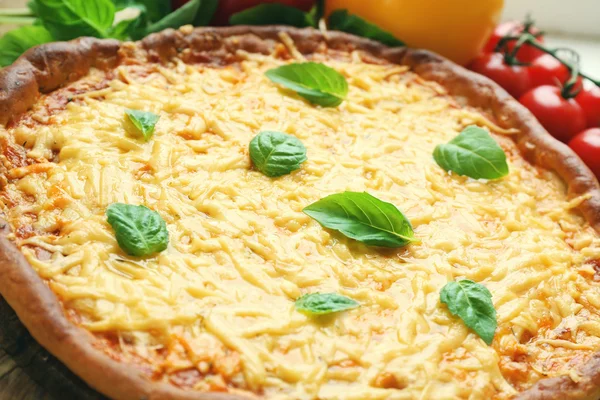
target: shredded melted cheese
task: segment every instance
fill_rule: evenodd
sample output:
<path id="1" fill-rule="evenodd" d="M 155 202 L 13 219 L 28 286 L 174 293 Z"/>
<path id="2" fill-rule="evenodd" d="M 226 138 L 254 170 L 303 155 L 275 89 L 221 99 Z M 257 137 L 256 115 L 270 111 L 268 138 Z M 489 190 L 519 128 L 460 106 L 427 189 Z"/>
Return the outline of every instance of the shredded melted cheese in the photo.
<path id="1" fill-rule="evenodd" d="M 9 170 L 2 194 L 3 210 L 15 231 L 30 226 L 29 233 L 14 236 L 27 259 L 83 327 L 99 335 L 117 335 L 116 351 L 125 359 L 153 365 L 155 376 L 195 390 L 245 390 L 273 399 L 505 399 L 545 377 L 566 374 L 600 347 L 600 290 L 591 261 L 600 258 L 600 239 L 574 209 L 583 199 L 568 200 L 564 184 L 552 173 L 526 163 L 511 140 L 475 111 L 460 108 L 439 85 L 424 81 L 402 66 L 365 64 L 356 53 L 346 60 L 325 61 L 348 78 L 350 89 L 347 100 L 338 108 L 318 108 L 267 80 L 263 71 L 286 62 L 271 56 L 247 55 L 247 60 L 221 69 L 178 63 L 168 66 L 121 66 L 106 88 L 76 96 L 66 109 L 35 125 L 20 124 L 0 132 L 6 141 L 25 146 L 35 164 Z M 327 230 L 301 212 L 304 207 L 328 195 L 349 190 L 366 192 L 398 206 L 409 218 L 421 243 L 394 250 L 373 249 Z M 510 176 L 494 182 L 478 181 L 446 173 L 431 158 L 435 145 L 447 142 L 473 121 L 492 130 L 509 157 Z M 104 214 L 108 205 L 115 202 L 143 204 L 159 212 L 167 224 L 171 240 L 166 251 L 140 260 L 122 253 Z M 441 287 L 460 277 L 484 284 L 493 294 L 499 325 L 493 345 L 489 347 L 438 301 Z M 249 141 L 262 130 L 277 130 L 297 136 L 306 146 L 308 159 L 299 171 L 273 180 L 252 169 L 248 153 Z M 315 320 L 296 311 L 293 302 L 304 293 L 337 292 L 361 302 L 361 308 Z M 134 132 L 123 114 L 127 107 L 161 114 L 153 138 L 146 142 Z M 103 75 L 97 71 L 85 78 L 92 81 Z"/>

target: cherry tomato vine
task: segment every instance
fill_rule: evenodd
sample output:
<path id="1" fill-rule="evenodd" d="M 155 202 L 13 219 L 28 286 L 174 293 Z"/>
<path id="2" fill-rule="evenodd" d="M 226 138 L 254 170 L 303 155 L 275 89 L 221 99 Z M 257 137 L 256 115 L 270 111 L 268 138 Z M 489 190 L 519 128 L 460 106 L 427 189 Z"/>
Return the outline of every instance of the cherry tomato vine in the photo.
<path id="1" fill-rule="evenodd" d="M 575 98 L 583 88 L 579 85 L 580 77 L 586 79 L 600 87 L 600 81 L 594 79 L 580 70 L 580 55 L 575 51 L 568 48 L 549 48 L 542 43 L 537 39 L 543 36 L 543 32 L 535 30 L 533 21 L 528 17 L 524 23 L 521 32 L 509 32 L 499 40 L 494 51 L 504 53 L 504 63 L 510 66 L 528 66 L 532 63 L 520 61 L 517 57 L 518 51 L 526 46 L 534 48 L 553 57 L 568 69 L 570 74 L 569 78 L 564 84 L 561 91 L 561 95 L 565 99 Z M 562 56 L 563 53 L 569 54 L 569 57 Z"/>

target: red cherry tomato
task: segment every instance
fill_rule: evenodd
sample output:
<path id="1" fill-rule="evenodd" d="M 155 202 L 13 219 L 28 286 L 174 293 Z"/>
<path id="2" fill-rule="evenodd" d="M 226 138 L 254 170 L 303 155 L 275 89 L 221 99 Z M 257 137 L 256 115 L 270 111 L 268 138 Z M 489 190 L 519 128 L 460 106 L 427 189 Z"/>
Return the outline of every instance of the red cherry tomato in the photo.
<path id="1" fill-rule="evenodd" d="M 567 82 L 570 77 L 570 72 L 568 68 L 561 63 L 555 58 L 549 54 L 544 54 L 534 60 L 528 68 L 529 70 L 532 88 L 544 85 L 562 86 Z M 578 77 L 576 87 L 574 90 L 581 90 L 583 86 L 583 81 L 581 77 Z"/>
<path id="2" fill-rule="evenodd" d="M 571 138 L 586 127 L 585 116 L 583 110 L 574 99 L 564 99 L 561 95 L 561 89 L 554 86 L 545 85 L 530 90 L 518 100 L 528 108 L 539 121 L 555 138 L 564 142 L 568 142 Z"/>
<path id="3" fill-rule="evenodd" d="M 550 54 L 544 54 L 532 61 L 529 68 L 532 85 L 534 87 L 545 85 L 554 85 L 556 86 L 564 84 L 568 79 L 570 75 L 569 73 L 569 69 L 566 67 Z"/>
<path id="4" fill-rule="evenodd" d="M 588 127 L 600 127 L 600 87 L 595 86 L 590 89 L 583 90 L 576 98 L 576 100 L 583 109 L 586 117 Z"/>
<path id="5" fill-rule="evenodd" d="M 309 11 L 317 1 L 315 0 L 220 0 L 218 8 L 211 24 L 220 25 L 224 25 L 228 24 L 230 16 L 236 13 L 263 3 L 279 3 L 298 8 L 304 11 Z"/>
<path id="6" fill-rule="evenodd" d="M 586 164 L 599 179 L 600 177 L 600 128 L 592 128 L 585 130 L 575 136 L 568 144 Z"/>
<path id="7" fill-rule="evenodd" d="M 516 66 L 510 66 L 505 63 L 502 53 L 485 53 L 480 55 L 467 67 L 472 70 L 481 74 L 493 80 L 501 86 L 514 97 L 519 97 L 531 88 L 530 76 L 526 67 Z"/>
<path id="8" fill-rule="evenodd" d="M 501 38 L 509 33 L 517 35 L 523 32 L 523 24 L 516 21 L 508 21 L 500 24 L 496 27 L 491 37 L 487 43 L 483 51 L 490 53 L 494 51 Z M 519 50 L 517 54 L 517 59 L 522 62 L 531 62 L 538 57 L 544 54 L 541 50 L 535 48 L 529 45 L 523 45 Z M 511 53 L 515 46 L 516 41 L 513 41 L 507 44 L 507 48 Z M 532 34 L 538 34 L 539 30 L 536 28 L 532 28 Z M 538 37 L 537 40 L 541 43 L 545 42 L 544 41 L 543 37 Z"/>

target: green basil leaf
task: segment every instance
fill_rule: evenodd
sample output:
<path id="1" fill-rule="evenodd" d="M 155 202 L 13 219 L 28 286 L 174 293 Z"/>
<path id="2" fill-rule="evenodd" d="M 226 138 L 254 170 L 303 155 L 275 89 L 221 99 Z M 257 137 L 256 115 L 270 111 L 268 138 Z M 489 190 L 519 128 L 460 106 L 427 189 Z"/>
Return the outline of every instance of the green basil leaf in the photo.
<path id="1" fill-rule="evenodd" d="M 300 312 L 311 315 L 322 315 L 344 311 L 356 308 L 360 306 L 360 304 L 354 300 L 345 296 L 334 293 L 315 293 L 303 295 L 295 301 L 295 308 Z"/>
<path id="2" fill-rule="evenodd" d="M 294 136 L 276 131 L 262 131 L 250 141 L 249 149 L 250 157 L 256 169 L 265 175 L 271 177 L 277 177 L 288 174 L 300 168 L 302 163 L 307 160 L 306 153 L 306 149 L 302 142 Z"/>
<path id="3" fill-rule="evenodd" d="M 397 207 L 390 203 L 382 201 L 365 192 L 344 192 L 328 196 L 304 208 L 303 212 L 310 216 L 323 226 L 341 232 L 346 236 L 364 243 L 368 245 L 393 248 L 402 247 L 412 242 L 416 241 L 412 227 L 409 221 Z"/>
<path id="4" fill-rule="evenodd" d="M 193 23 L 194 26 L 205 26 L 209 25 L 217 10 L 219 4 L 219 0 L 202 0 Z"/>
<path id="5" fill-rule="evenodd" d="M 172 11 L 171 4 L 170 0 L 112 0 L 118 11 L 130 7 L 139 7 L 144 6 L 147 12 L 148 19 L 153 22 L 157 21 L 167 15 Z"/>
<path id="6" fill-rule="evenodd" d="M 347 10 L 336 10 L 329 16 L 328 23 L 328 28 L 334 30 L 342 31 L 377 41 L 389 46 L 403 46 L 406 44 L 395 37 L 389 32 L 380 28 L 376 25 L 365 20 L 353 14 L 349 14 Z"/>
<path id="7" fill-rule="evenodd" d="M 348 92 L 348 85 L 345 77 L 335 70 L 323 64 L 311 62 L 304 63 L 293 63 L 266 71 L 266 75 L 271 81 L 282 85 L 296 92 L 301 96 L 313 103 L 325 107 L 336 107 L 344 100 Z"/>
<path id="8" fill-rule="evenodd" d="M 120 203 L 113 203 L 107 209 L 106 213 L 108 222 L 114 229 L 117 241 L 121 249 L 126 253 L 132 256 L 145 256 L 165 250 L 167 247 L 169 239 L 166 223 L 157 212 L 150 209 L 142 205 L 138 206 Z"/>
<path id="9" fill-rule="evenodd" d="M 314 23 L 309 14 L 302 11 L 297 8 L 277 3 L 264 3 L 234 14 L 231 16 L 229 21 L 231 25 L 275 25 L 273 24 L 289 25 L 299 27 L 305 27 L 314 26 Z"/>
<path id="10" fill-rule="evenodd" d="M 41 44 L 53 41 L 53 38 L 49 32 L 42 26 L 26 26 L 10 31 L 0 38 L 0 68 L 11 64 L 24 52 L 30 48 Z"/>
<path id="11" fill-rule="evenodd" d="M 167 15 L 172 11 L 171 4 L 171 0 L 136 0 L 134 1 L 146 7 L 147 13 L 149 21 L 153 22 L 161 19 Z"/>
<path id="12" fill-rule="evenodd" d="M 321 18 L 323 18 L 325 10 L 325 4 L 324 0 L 317 0 L 312 8 L 309 12 L 309 15 L 313 23 L 313 26 L 318 26 L 318 23 Z"/>
<path id="13" fill-rule="evenodd" d="M 116 25 L 110 29 L 109 33 L 109 37 L 120 40 L 126 40 L 130 36 L 129 32 L 134 30 L 134 27 L 137 23 L 135 19 L 125 20 L 121 21 Z"/>
<path id="14" fill-rule="evenodd" d="M 36 16 L 39 16 L 39 11 L 37 8 L 36 3 L 35 5 L 36 0 L 29 0 L 27 3 L 27 7 L 31 10 L 32 14 Z"/>
<path id="15" fill-rule="evenodd" d="M 145 33 L 147 35 L 151 33 L 158 32 L 168 28 L 173 28 L 175 29 L 188 24 L 192 24 L 200 7 L 201 0 L 191 0 L 178 9 L 172 12 L 146 28 Z"/>
<path id="16" fill-rule="evenodd" d="M 121 12 L 130 13 L 137 11 L 137 15 L 134 13 L 132 18 L 121 20 L 109 30 L 110 37 L 121 40 L 125 40 L 131 37 L 137 36 L 137 32 L 142 32 L 148 24 L 147 11 L 144 5 L 133 5 L 117 12 L 115 19 L 116 22 L 119 18 Z"/>
<path id="17" fill-rule="evenodd" d="M 449 311 L 463 320 L 466 326 L 470 328 L 489 345 L 491 345 L 497 325 L 496 311 L 492 302 L 492 295 L 486 287 L 471 280 L 461 280 L 447 283 L 441 291 L 440 296 L 441 302 L 447 304 Z"/>
<path id="18" fill-rule="evenodd" d="M 90 36 L 102 38 L 109 37 L 109 31 L 113 24 L 115 13 L 115 5 L 109 0 L 35 0 L 35 9 L 43 24 L 56 40 L 68 40 L 83 36 Z"/>
<path id="19" fill-rule="evenodd" d="M 127 109 L 125 112 L 128 117 L 133 124 L 145 138 L 145 140 L 149 140 L 154 132 L 155 126 L 158 121 L 160 116 L 151 112 Z"/>
<path id="20" fill-rule="evenodd" d="M 455 138 L 446 144 L 442 144 L 437 146 L 434 151 L 433 156 L 438 165 L 445 170 L 476 179 L 497 179 L 508 175 L 509 171 L 505 153 L 502 149 L 486 130 L 476 126 L 468 126 Z"/>
<path id="21" fill-rule="evenodd" d="M 115 11 L 119 11 L 128 7 L 134 3 L 135 3 L 135 0 L 111 0 L 115 7 Z"/>
<path id="22" fill-rule="evenodd" d="M 136 0 L 111 0 L 114 5 L 117 12 L 132 6 L 138 4 Z"/>

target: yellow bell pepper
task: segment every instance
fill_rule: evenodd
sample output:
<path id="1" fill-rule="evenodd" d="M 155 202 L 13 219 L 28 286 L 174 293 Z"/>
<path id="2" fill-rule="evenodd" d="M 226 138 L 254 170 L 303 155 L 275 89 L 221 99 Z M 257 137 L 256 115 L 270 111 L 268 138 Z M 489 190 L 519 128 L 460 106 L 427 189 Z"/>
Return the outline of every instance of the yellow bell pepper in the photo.
<path id="1" fill-rule="evenodd" d="M 466 64 L 478 55 L 488 39 L 499 20 L 505 0 L 346 0 L 325 0 L 326 16 L 337 9 L 346 9 L 349 13 L 354 14 L 388 31 L 411 47 L 428 49 L 436 52 L 460 64 Z"/>

